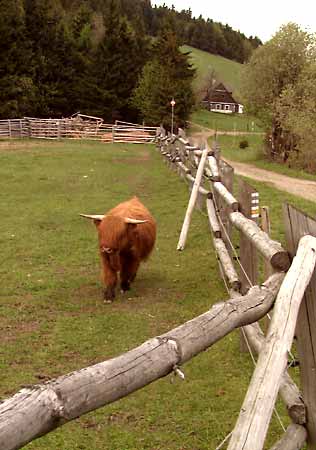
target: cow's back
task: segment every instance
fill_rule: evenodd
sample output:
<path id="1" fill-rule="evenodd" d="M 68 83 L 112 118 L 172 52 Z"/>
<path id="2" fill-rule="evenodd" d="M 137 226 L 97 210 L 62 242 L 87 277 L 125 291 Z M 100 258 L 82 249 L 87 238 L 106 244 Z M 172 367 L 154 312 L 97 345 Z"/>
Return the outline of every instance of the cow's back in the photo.
<path id="1" fill-rule="evenodd" d="M 130 218 L 140 220 L 145 220 L 146 222 L 142 224 L 137 224 L 137 232 L 138 236 L 137 243 L 137 247 L 138 253 L 141 259 L 146 259 L 149 255 L 154 247 L 156 236 L 156 223 L 150 212 L 148 210 L 139 200 L 137 197 L 133 197 L 133 198 L 125 202 L 121 203 L 106 213 L 109 215 L 118 216 L 122 218 Z"/>

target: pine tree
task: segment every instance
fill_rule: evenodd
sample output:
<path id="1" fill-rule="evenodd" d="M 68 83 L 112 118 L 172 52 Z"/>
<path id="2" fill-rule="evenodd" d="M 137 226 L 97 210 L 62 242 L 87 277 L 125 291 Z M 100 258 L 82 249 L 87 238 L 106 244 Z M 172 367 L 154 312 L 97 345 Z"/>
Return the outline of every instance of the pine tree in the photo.
<path id="1" fill-rule="evenodd" d="M 129 101 L 131 93 L 135 86 L 140 72 L 143 66 L 147 53 L 147 44 L 143 36 L 135 32 L 126 18 L 122 16 L 116 2 L 112 1 L 107 9 L 104 13 L 104 35 L 93 55 L 84 76 L 82 84 L 82 106 L 92 114 L 100 116 L 109 121 L 125 117 L 131 113 L 131 107 Z"/>
<path id="2" fill-rule="evenodd" d="M 37 100 L 33 107 L 33 114 L 43 117 L 68 115 L 72 113 L 75 108 L 74 87 L 75 72 L 78 67 L 79 63 L 71 35 L 67 28 L 64 12 L 60 4 L 55 0 L 25 0 L 26 26 L 26 36 L 31 45 L 33 56 L 33 81 L 37 89 Z"/>
<path id="3" fill-rule="evenodd" d="M 0 0 L 0 31 L 1 35 L 0 46 L 0 117 L 6 119 L 20 117 L 29 113 L 35 97 L 36 91 L 32 78 L 33 72 L 31 62 L 32 53 L 25 36 L 25 18 L 22 0 Z"/>
<path id="4" fill-rule="evenodd" d="M 137 87 L 134 91 L 133 98 L 133 103 L 138 109 L 142 118 L 147 124 L 158 125 L 162 123 L 165 127 L 170 128 L 171 120 L 171 107 L 170 102 L 173 98 L 176 102 L 174 110 L 174 120 L 175 126 L 184 126 L 190 115 L 194 102 L 194 97 L 192 87 L 192 82 L 195 72 L 188 60 L 188 53 L 181 53 L 179 49 L 176 35 L 168 27 L 160 36 L 154 48 L 154 57 L 144 68 Z"/>

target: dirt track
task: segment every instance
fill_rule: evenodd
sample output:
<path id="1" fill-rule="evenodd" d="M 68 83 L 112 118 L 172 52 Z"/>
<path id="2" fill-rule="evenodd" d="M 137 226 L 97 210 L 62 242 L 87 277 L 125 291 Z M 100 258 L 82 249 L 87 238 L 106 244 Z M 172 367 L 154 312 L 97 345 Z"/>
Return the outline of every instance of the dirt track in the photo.
<path id="1" fill-rule="evenodd" d="M 290 177 L 266 170 L 247 164 L 228 160 L 224 157 L 223 159 L 234 168 L 236 174 L 248 177 L 260 181 L 273 185 L 275 188 L 306 199 L 312 201 L 316 202 L 316 182 L 308 180 L 299 179 Z M 202 132 L 197 132 L 192 135 L 195 143 L 198 144 L 203 140 L 215 134 L 214 130 L 202 127 L 195 124 L 194 125 L 200 128 Z M 228 132 L 223 132 L 223 134 L 232 134 Z"/>
<path id="2" fill-rule="evenodd" d="M 248 164 L 232 161 L 222 158 L 234 168 L 236 174 L 248 177 L 260 181 L 271 184 L 278 189 L 309 200 L 316 202 L 316 182 L 312 181 L 299 179 L 290 177 L 252 166 Z"/>

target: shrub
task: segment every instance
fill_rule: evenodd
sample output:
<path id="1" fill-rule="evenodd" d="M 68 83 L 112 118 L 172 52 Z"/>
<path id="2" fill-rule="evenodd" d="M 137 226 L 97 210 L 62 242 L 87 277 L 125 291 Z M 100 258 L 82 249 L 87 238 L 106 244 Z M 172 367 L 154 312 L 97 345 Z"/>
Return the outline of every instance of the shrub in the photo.
<path id="1" fill-rule="evenodd" d="M 242 140 L 241 142 L 240 140 L 239 147 L 241 149 L 243 149 L 249 147 L 249 145 L 248 140 Z"/>

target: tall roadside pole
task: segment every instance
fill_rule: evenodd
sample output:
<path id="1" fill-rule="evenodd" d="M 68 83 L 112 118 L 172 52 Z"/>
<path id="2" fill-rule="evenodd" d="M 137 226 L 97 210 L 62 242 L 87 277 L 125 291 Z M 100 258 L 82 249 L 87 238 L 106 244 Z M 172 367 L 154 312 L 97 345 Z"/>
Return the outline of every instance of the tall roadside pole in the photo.
<path id="1" fill-rule="evenodd" d="M 173 135 L 174 127 L 174 107 L 176 103 L 174 99 L 173 97 L 170 103 L 171 105 L 171 135 Z"/>

